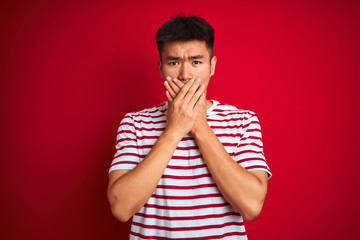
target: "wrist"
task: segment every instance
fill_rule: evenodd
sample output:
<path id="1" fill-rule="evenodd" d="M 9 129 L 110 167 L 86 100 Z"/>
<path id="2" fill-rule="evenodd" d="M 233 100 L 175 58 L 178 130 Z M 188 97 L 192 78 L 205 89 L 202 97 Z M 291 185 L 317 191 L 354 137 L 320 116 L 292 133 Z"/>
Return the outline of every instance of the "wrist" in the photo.
<path id="1" fill-rule="evenodd" d="M 191 131 L 191 133 L 195 139 L 196 139 L 204 135 L 210 131 L 212 132 L 212 130 L 210 126 L 209 126 L 207 122 L 201 124 L 200 123 L 196 124 L 194 124 L 194 126 Z"/>
<path id="2" fill-rule="evenodd" d="M 177 146 L 178 144 L 184 136 L 183 136 L 174 130 L 166 128 L 161 135 L 161 137 L 166 139 L 166 141 L 170 144 L 175 144 Z"/>

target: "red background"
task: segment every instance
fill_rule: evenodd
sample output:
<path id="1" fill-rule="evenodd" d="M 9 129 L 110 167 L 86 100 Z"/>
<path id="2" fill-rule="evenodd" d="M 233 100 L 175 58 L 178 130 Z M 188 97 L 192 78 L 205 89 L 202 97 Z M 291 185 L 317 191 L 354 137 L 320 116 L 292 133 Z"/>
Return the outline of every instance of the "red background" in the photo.
<path id="1" fill-rule="evenodd" d="M 0 18 L 1 140 L 0 183 L 0 239 L 127 239 L 129 224 L 122 224 L 112 217 L 106 197 L 107 172 L 114 153 L 115 137 L 118 124 L 125 113 L 159 104 L 166 99 L 163 86 L 156 63 L 158 56 L 154 38 L 157 28 L 170 17 L 182 11 L 186 14 L 194 14 L 204 18 L 215 28 L 215 54 L 218 58 L 216 73 L 211 80 L 208 92 L 209 98 L 235 105 L 239 108 L 252 110 L 258 114 L 262 125 L 265 154 L 273 173 L 264 207 L 260 216 L 247 224 L 249 239 L 359 239 L 358 221 L 360 196 L 359 191 L 359 108 L 360 5 L 358 1 L 165 1 L 122 2 L 118 1 L 38 1 L 2 1 Z"/>

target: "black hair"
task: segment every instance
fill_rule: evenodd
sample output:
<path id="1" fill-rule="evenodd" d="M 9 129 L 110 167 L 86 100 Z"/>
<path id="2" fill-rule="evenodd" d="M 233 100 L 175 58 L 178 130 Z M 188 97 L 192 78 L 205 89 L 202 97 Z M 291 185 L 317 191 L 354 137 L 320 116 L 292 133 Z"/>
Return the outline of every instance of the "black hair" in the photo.
<path id="1" fill-rule="evenodd" d="M 194 16 L 189 16 L 187 17 L 182 13 L 177 16 L 173 17 L 162 25 L 158 30 L 156 34 L 156 41 L 158 50 L 161 58 L 161 53 L 163 52 L 165 43 L 169 42 L 178 41 L 182 41 L 201 40 L 205 41 L 207 47 L 210 51 L 210 57 L 212 57 L 214 45 L 214 30 L 209 23 L 207 23 L 204 19 Z"/>

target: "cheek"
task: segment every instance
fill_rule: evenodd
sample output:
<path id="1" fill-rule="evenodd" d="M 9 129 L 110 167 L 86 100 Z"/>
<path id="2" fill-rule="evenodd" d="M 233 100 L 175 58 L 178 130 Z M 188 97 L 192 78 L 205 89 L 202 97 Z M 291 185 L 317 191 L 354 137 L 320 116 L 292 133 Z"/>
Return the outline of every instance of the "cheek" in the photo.
<path id="1" fill-rule="evenodd" d="M 167 67 L 163 67 L 161 71 L 164 78 L 166 78 L 168 76 L 172 77 L 170 78 L 174 78 L 178 77 L 178 75 L 176 69 L 173 68 L 173 69 Z"/>
<path id="2" fill-rule="evenodd" d="M 209 74 L 205 74 L 207 75 L 199 76 L 201 80 L 200 83 L 200 84 L 204 84 L 206 88 L 209 82 L 210 77 Z"/>
<path id="3" fill-rule="evenodd" d="M 210 73 L 211 75 L 210 70 L 210 68 L 205 68 L 199 73 L 199 77 L 202 79 L 202 83 L 204 81 L 209 81 L 207 80 L 211 77 Z"/>

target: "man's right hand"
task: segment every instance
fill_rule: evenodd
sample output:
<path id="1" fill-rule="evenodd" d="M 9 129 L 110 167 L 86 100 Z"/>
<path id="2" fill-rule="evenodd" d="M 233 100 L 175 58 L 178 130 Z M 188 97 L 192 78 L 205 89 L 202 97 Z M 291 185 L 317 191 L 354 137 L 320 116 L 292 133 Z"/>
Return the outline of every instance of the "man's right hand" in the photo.
<path id="1" fill-rule="evenodd" d="M 170 85 L 168 81 L 173 81 L 173 79 L 167 78 L 169 80 L 165 80 L 165 86 L 167 90 L 167 97 L 169 101 L 167 112 L 167 126 L 165 131 L 171 132 L 177 137 L 181 139 L 190 132 L 200 111 L 205 103 L 204 85 L 199 85 L 200 81 L 194 79 L 190 80 L 184 84 L 176 95 L 172 94 L 173 90 Z"/>

